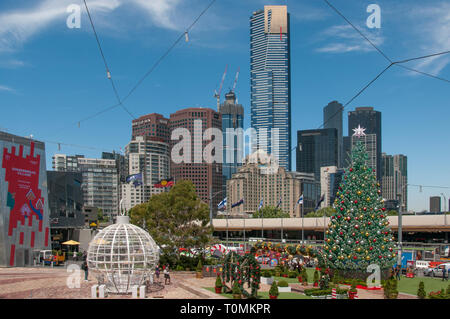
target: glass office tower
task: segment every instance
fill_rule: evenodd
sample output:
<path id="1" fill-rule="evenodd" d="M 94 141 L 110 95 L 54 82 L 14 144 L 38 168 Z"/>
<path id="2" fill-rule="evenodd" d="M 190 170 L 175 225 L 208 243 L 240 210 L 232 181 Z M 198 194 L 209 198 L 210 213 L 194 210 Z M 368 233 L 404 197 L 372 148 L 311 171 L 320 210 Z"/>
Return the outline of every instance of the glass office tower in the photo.
<path id="1" fill-rule="evenodd" d="M 223 198 L 226 198 L 226 183 L 232 176 L 236 172 L 238 167 L 242 165 L 243 155 L 243 136 L 238 134 L 237 129 L 243 129 L 244 112 L 242 104 L 236 104 L 236 96 L 234 92 L 231 91 L 225 95 L 225 101 L 219 107 L 219 112 L 222 116 L 223 149 L 223 160 L 222 167 L 223 181 L 222 179 Z M 227 129 L 231 129 L 237 134 L 232 136 L 227 136 Z M 234 141 L 227 141 L 227 138 L 232 138 Z"/>
<path id="2" fill-rule="evenodd" d="M 297 131 L 297 140 L 298 144 L 297 149 L 297 171 L 300 172 L 313 173 L 316 181 L 320 181 L 320 168 L 326 166 L 338 166 L 338 142 L 337 129 L 333 128 L 329 129 L 302 130 Z"/>
<path id="3" fill-rule="evenodd" d="M 280 165 L 290 171 L 291 167 L 291 105 L 290 82 L 290 49 L 289 16 L 286 6 L 264 6 L 264 10 L 255 11 L 250 18 L 251 96 L 251 126 L 258 132 L 258 147 L 277 157 Z M 271 140 L 273 129 L 278 129 L 279 135 L 278 139 Z"/>

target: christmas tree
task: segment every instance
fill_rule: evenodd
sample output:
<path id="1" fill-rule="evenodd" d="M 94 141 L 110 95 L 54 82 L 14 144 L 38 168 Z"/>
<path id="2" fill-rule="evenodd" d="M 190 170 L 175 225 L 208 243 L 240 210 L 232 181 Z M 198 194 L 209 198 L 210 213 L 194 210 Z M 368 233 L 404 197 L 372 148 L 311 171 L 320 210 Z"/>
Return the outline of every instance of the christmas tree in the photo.
<path id="1" fill-rule="evenodd" d="M 381 269 L 386 269 L 392 266 L 395 260 L 395 245 L 389 225 L 381 196 L 380 185 L 376 180 L 375 170 L 369 168 L 367 164 L 368 155 L 362 142 L 358 140 L 352 151 L 350 167 L 344 173 L 342 181 L 338 189 L 333 206 L 337 211 L 330 219 L 330 223 L 325 235 L 325 241 L 324 252 L 330 268 L 341 270 L 359 270 L 366 273 L 367 266 L 371 264 L 378 264 Z"/>

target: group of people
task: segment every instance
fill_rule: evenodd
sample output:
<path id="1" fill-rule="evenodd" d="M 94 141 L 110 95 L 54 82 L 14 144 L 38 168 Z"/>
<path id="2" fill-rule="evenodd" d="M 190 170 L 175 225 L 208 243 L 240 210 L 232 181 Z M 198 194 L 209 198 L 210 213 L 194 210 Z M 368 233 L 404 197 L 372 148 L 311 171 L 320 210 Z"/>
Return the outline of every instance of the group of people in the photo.
<path id="1" fill-rule="evenodd" d="M 165 285 L 171 284 L 170 279 L 169 264 L 167 264 L 162 266 L 165 281 Z M 159 278 L 161 269 L 161 265 L 159 264 L 158 264 L 155 269 L 155 275 L 158 282 L 159 282 Z"/>

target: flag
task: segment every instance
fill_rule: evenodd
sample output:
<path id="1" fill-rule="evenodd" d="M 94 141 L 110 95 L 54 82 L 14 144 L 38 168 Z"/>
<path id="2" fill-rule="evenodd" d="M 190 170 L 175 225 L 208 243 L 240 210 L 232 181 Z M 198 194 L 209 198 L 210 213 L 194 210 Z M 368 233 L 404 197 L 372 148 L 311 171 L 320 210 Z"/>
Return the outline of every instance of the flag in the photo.
<path id="1" fill-rule="evenodd" d="M 261 199 L 258 209 L 259 211 L 263 206 L 263 199 Z"/>
<path id="2" fill-rule="evenodd" d="M 303 204 L 303 193 L 298 200 L 297 203 L 297 205 Z"/>
<path id="3" fill-rule="evenodd" d="M 318 210 L 320 206 L 320 205 L 324 200 L 324 193 L 319 200 L 315 208 L 315 210 Z"/>
<path id="4" fill-rule="evenodd" d="M 282 198 L 281 195 L 278 203 L 276 207 L 277 208 L 279 208 L 280 204 L 281 206 L 282 200 Z"/>
<path id="5" fill-rule="evenodd" d="M 221 209 L 226 208 L 227 202 L 227 198 L 224 198 L 218 205 L 218 209 Z"/>
<path id="6" fill-rule="evenodd" d="M 157 183 L 153 185 L 156 188 L 161 188 L 170 187 L 174 185 L 173 177 L 172 177 L 168 179 L 163 179 L 161 180 Z"/>
<path id="7" fill-rule="evenodd" d="M 143 184 L 142 175 L 142 173 L 138 173 L 136 174 L 130 175 L 126 177 L 126 183 L 134 183 L 132 184 L 136 187 Z"/>
<path id="8" fill-rule="evenodd" d="M 241 200 L 233 204 L 232 204 L 231 208 L 233 208 L 239 206 L 244 203 L 244 199 L 241 199 Z"/>

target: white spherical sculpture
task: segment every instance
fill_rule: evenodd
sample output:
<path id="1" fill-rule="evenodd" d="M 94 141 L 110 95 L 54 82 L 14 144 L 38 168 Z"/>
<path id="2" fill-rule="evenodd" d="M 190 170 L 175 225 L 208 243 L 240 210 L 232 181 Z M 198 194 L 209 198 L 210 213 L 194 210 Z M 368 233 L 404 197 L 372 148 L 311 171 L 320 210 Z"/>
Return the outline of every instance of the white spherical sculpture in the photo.
<path id="1" fill-rule="evenodd" d="M 99 232 L 89 244 L 87 259 L 89 270 L 93 272 L 98 277 L 103 279 L 108 291 L 112 293 L 131 293 L 133 285 L 142 285 L 147 278 L 149 279 L 155 268 L 159 260 L 159 251 L 158 247 L 150 235 L 140 227 L 130 224 L 128 216 L 118 216 L 116 223 L 105 228 Z"/>

